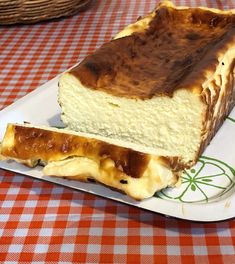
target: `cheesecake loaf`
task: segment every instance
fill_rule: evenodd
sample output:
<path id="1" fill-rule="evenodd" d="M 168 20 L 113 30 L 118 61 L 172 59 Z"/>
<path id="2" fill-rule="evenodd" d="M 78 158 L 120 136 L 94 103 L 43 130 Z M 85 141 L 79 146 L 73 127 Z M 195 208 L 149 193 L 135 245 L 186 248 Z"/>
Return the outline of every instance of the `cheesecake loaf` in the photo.
<path id="1" fill-rule="evenodd" d="M 30 167 L 34 167 L 39 164 L 44 165 L 43 174 L 50 176 L 65 177 L 74 180 L 98 182 L 127 194 L 134 199 L 139 200 L 150 197 L 157 191 L 169 186 L 173 186 L 178 182 L 180 174 L 182 170 L 179 166 L 180 162 L 176 158 L 172 158 L 157 156 L 147 153 L 140 152 L 138 146 L 127 144 L 123 147 L 121 143 L 115 141 L 101 138 L 62 129 L 58 129 L 45 127 L 34 127 L 30 125 L 26 125 L 8 124 L 0 149 L 0 159 L 10 159 L 24 164 Z"/>
<path id="2" fill-rule="evenodd" d="M 62 75 L 59 82 L 59 100 L 62 110 L 61 117 L 64 123 L 69 129 L 137 145 L 149 149 L 152 154 L 157 156 L 178 157 L 185 168 L 193 165 L 212 138 L 234 105 L 235 99 L 234 81 L 235 49 L 235 14 L 233 10 L 225 11 L 200 7 L 196 8 L 182 7 L 176 7 L 169 0 L 159 4 L 156 9 L 145 17 L 128 26 L 114 37 L 110 42 L 106 43 L 76 66 Z"/>

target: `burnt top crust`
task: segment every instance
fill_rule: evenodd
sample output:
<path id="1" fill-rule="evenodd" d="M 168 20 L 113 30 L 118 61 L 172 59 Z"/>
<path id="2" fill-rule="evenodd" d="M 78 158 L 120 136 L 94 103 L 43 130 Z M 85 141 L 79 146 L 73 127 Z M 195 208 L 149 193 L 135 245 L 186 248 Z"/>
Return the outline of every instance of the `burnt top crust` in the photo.
<path id="1" fill-rule="evenodd" d="M 14 142 L 12 142 L 11 146 L 3 147 L 1 154 L 4 156 L 24 160 L 34 160 L 36 166 L 39 159 L 46 162 L 53 161 L 57 161 L 76 156 L 91 158 L 101 162 L 109 158 L 113 160 L 117 168 L 118 168 L 128 175 L 135 178 L 141 177 L 148 165 L 151 158 L 151 155 L 140 152 L 127 148 L 114 145 L 96 139 L 81 137 L 81 136 L 60 132 L 60 133 L 53 131 L 37 128 L 12 125 L 8 125 L 7 131 L 5 137 L 10 139 L 14 134 Z"/>
<path id="2" fill-rule="evenodd" d="M 122 97 L 147 99 L 159 95 L 163 95 L 172 96 L 175 90 L 182 88 L 194 88 L 202 83 L 205 78 L 205 70 L 214 70 L 216 66 L 218 54 L 225 49 L 227 44 L 232 42 L 235 34 L 235 15 L 229 12 L 216 11 L 198 8 L 190 8 L 178 9 L 172 6 L 162 4 L 154 11 L 154 15 L 147 27 L 141 32 L 134 32 L 130 35 L 122 38 L 115 39 L 101 46 L 95 53 L 88 56 L 76 67 L 69 71 L 80 80 L 82 84 L 92 89 L 101 90 L 114 95 Z"/>

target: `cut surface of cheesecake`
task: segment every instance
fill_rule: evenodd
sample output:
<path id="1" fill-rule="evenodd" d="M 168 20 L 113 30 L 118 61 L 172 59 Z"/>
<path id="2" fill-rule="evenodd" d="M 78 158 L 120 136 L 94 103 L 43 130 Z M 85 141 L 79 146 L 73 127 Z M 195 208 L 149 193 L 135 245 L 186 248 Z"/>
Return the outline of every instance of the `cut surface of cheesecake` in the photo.
<path id="1" fill-rule="evenodd" d="M 128 26 L 109 42 L 104 44 L 92 54 L 87 56 L 80 64 L 62 75 L 59 82 L 59 100 L 62 110 L 62 120 L 69 129 L 130 143 L 152 149 L 155 155 L 160 156 L 178 157 L 186 167 L 194 164 L 233 107 L 235 101 L 234 82 L 235 42 L 235 18 L 234 11 L 222 11 L 218 9 L 178 7 L 167 1 L 162 3 L 149 15 Z"/>
<path id="2" fill-rule="evenodd" d="M 160 190 L 169 186 L 174 186 L 178 181 L 182 170 L 179 166 L 179 162 L 176 158 L 170 157 L 156 156 L 148 153 L 140 152 L 137 146 L 129 144 L 122 146 L 116 141 L 106 139 L 102 141 L 102 138 L 63 129 L 50 128 L 46 127 L 34 127 L 30 125 L 8 124 L 3 140 L 0 146 L 0 159 L 11 159 L 24 164 L 30 167 L 34 167 L 39 164 L 44 165 L 43 174 L 50 176 L 65 177 L 73 180 L 88 181 L 96 181 L 110 187 L 125 193 L 137 200 L 152 197 L 156 191 Z"/>

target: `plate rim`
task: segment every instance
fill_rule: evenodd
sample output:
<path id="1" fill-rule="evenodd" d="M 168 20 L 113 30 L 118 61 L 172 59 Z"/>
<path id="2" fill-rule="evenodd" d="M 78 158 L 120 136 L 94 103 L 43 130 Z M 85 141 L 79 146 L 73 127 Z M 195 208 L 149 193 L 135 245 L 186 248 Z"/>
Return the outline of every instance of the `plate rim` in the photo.
<path id="1" fill-rule="evenodd" d="M 0 168 L 11 171 L 17 174 L 28 176 L 37 180 L 40 180 L 50 182 L 54 184 L 58 184 L 64 187 L 93 194 L 94 195 L 119 202 L 152 212 L 175 218 L 184 220 L 200 222 L 214 222 L 223 221 L 235 218 L 235 192 L 235 187 L 233 187 L 234 190 L 230 196 L 219 201 L 205 203 L 203 204 L 195 202 L 193 203 L 186 203 L 176 202 L 168 200 L 164 200 L 163 199 L 164 203 L 160 202 L 161 206 L 165 206 L 165 202 L 166 203 L 172 206 L 178 204 L 174 213 L 172 210 L 170 214 L 167 210 L 161 208 L 156 210 L 151 204 L 152 199 L 162 200 L 162 199 L 155 197 L 149 198 L 137 203 L 130 198 L 123 194 L 118 193 L 112 194 L 112 197 L 108 197 L 104 194 L 95 192 L 95 190 L 89 191 L 87 183 L 85 183 L 87 186 L 87 190 L 83 187 L 78 187 L 64 184 L 64 180 L 58 177 L 55 181 L 53 176 L 51 180 L 47 177 L 39 178 L 24 171 L 15 168 L 20 164 L 12 166 L 7 165 L 0 161 Z M 7 115 L 11 116 L 16 109 L 20 109 L 22 105 L 26 105 L 39 96 L 45 95 L 46 93 L 56 91 L 58 88 L 58 81 L 60 74 L 51 79 L 40 86 L 11 104 L 0 110 L 0 120 L 3 115 Z M 215 215 L 212 217 L 205 217 L 205 214 L 201 214 L 204 211 L 211 210 L 211 206 L 215 212 L 217 209 L 221 209 L 226 206 L 226 202 L 229 202 L 234 205 L 234 206 L 229 207 L 223 216 Z M 200 211 L 200 217 L 194 216 L 189 212 L 189 215 L 184 215 L 184 210 L 189 210 L 191 209 Z M 1 121 L 0 124 L 0 132 L 6 124 L 2 126 Z M 84 186 L 79 182 L 77 180 L 76 185 Z M 108 190 L 107 193 L 115 192 L 114 191 Z M 71 183 L 71 180 L 65 180 L 67 181 Z M 103 188 L 107 189 L 109 188 L 101 186 Z M 203 205 L 203 209 L 198 207 L 202 207 Z M 8 122 L 11 123 L 10 119 Z M 98 186 L 98 191 L 100 188 Z M 26 121 L 22 120 L 21 122 Z M 180 214 L 180 210 L 182 211 Z"/>

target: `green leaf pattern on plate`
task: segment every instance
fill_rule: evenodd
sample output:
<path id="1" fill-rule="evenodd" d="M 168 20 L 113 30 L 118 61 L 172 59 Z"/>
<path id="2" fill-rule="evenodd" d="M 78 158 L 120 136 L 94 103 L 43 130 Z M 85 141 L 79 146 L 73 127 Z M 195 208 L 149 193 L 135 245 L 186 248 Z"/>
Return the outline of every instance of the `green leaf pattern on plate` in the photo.
<path id="1" fill-rule="evenodd" d="M 222 161 L 210 157 L 202 156 L 194 167 L 190 170 L 186 170 L 182 176 L 182 183 L 180 187 L 172 188 L 167 188 L 161 191 L 156 193 L 155 196 L 163 199 L 172 200 L 189 203 L 196 202 L 207 202 L 212 199 L 218 198 L 225 194 L 233 188 L 235 187 L 235 169 L 230 166 Z"/>
<path id="2" fill-rule="evenodd" d="M 230 117 L 227 117 L 227 119 L 235 123 L 235 119 Z"/>

